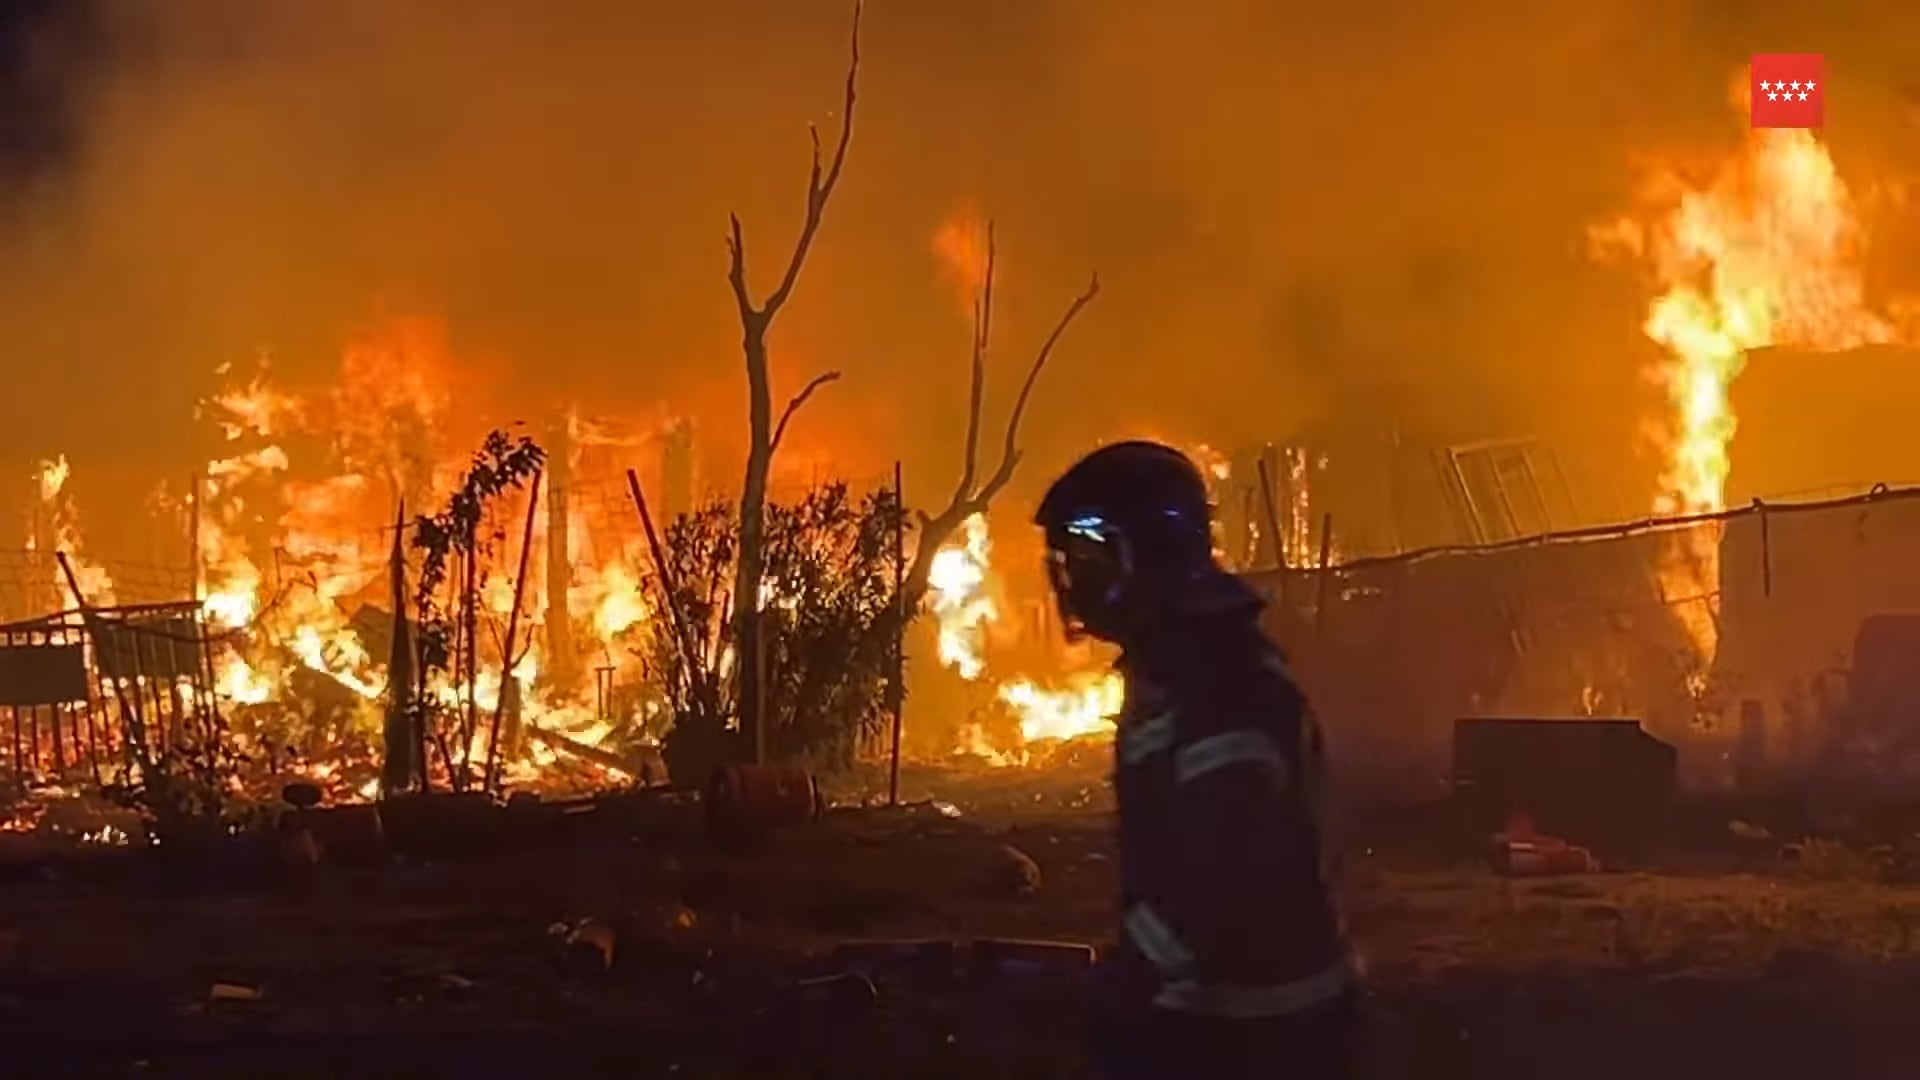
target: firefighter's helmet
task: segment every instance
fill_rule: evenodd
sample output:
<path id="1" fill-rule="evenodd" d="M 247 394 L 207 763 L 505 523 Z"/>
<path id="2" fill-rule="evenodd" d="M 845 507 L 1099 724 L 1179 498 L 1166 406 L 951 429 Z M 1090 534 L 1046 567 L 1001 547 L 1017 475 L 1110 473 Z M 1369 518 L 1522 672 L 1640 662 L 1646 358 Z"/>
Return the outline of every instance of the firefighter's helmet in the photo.
<path id="1" fill-rule="evenodd" d="M 1174 448 L 1148 441 L 1130 441 L 1105 446 L 1084 457 L 1055 481 L 1042 500 L 1033 522 L 1044 530 L 1048 552 L 1048 575 L 1068 631 L 1123 642 L 1153 619 L 1182 614 L 1197 614 L 1254 603 L 1253 594 L 1217 564 L 1212 551 L 1211 508 L 1204 478 L 1193 462 Z"/>

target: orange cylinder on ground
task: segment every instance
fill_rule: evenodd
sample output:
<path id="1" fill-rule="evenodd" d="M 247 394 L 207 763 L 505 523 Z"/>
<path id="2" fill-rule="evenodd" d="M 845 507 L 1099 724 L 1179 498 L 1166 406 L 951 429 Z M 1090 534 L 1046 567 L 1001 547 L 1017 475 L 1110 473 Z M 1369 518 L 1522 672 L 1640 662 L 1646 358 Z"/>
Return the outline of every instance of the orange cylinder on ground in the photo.
<path id="1" fill-rule="evenodd" d="M 762 765 L 726 765 L 717 770 L 708 785 L 705 796 L 708 826 L 716 833 L 737 836 L 756 835 L 813 820 L 820 810 L 817 788 L 811 773 L 798 767 Z"/>
<path id="2" fill-rule="evenodd" d="M 388 853 L 384 827 L 377 804 L 353 804 L 344 806 L 316 808 L 292 811 L 283 821 L 282 829 L 290 834 L 307 833 L 315 846 L 313 859 L 335 865 L 358 866 L 375 865 L 384 861 Z"/>

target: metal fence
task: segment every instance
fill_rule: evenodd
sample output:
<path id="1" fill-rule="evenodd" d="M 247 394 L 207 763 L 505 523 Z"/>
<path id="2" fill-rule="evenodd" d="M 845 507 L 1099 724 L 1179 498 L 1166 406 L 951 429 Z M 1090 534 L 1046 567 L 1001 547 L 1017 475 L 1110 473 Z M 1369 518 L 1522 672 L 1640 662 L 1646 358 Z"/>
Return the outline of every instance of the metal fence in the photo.
<path id="1" fill-rule="evenodd" d="M 1437 549 L 1347 563 L 1326 571 L 1295 569 L 1247 575 L 1273 599 L 1270 630 L 1286 645 L 1313 692 L 1354 782 L 1410 793 L 1438 789 L 1445 781 L 1453 720 L 1471 716 L 1631 717 L 1680 747 L 1687 777 L 1695 784 L 1801 780 L 1906 782 L 1919 777 L 1920 693 L 1902 693 L 1900 672 L 1911 669 L 1920 685 L 1920 489 L 1880 489 L 1851 498 L 1809 503 L 1761 503 L 1716 515 L 1551 534 L 1483 547 Z"/>

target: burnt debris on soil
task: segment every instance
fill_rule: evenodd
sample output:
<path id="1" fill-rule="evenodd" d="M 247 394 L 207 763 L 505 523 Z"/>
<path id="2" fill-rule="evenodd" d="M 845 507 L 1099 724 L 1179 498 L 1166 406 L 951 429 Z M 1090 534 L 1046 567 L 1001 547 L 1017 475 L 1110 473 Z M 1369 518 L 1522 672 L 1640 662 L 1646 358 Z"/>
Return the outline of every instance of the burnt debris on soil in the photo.
<path id="1" fill-rule="evenodd" d="M 285 830 L 184 860 L 125 848 L 27 854 L 0 884 L 0 1047 L 28 1075 L 527 1075 L 1077 1076 L 1091 953 L 1111 936 L 1114 869 L 1104 791 L 1096 773 L 922 777 L 940 796 L 897 807 L 846 805 L 771 834 L 715 845 L 697 806 L 671 795 L 626 796 L 595 807 L 520 800 L 512 811 L 422 810 L 374 840 L 352 822 Z M 1359 822 L 1350 856 L 1349 907 L 1370 968 L 1369 1052 L 1380 1077 L 1789 1076 L 1912 1076 L 1920 1043 L 1907 1018 L 1920 1006 L 1920 895 L 1897 883 L 1898 860 L 1880 840 L 1805 836 L 1784 818 L 1732 828 L 1724 815 L 1714 843 L 1654 864 L 1532 879 L 1494 872 L 1480 852 L 1445 858 L 1406 821 Z"/>

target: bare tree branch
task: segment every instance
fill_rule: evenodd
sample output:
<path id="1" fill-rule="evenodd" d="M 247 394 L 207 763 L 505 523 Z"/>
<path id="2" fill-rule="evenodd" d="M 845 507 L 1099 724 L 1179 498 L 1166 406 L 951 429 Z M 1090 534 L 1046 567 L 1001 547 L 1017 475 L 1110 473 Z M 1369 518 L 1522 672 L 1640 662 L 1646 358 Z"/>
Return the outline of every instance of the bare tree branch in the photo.
<path id="1" fill-rule="evenodd" d="M 1072 301 L 1041 346 L 1029 368 L 1008 420 L 1000 462 L 985 484 L 976 489 L 978 440 L 981 421 L 985 361 L 990 327 L 994 253 L 990 227 L 988 263 L 979 300 L 976 304 L 972 386 L 966 455 L 961 482 L 947 506 L 934 515 L 915 510 L 919 526 L 914 555 L 906 576 L 907 601 L 916 607 L 925 590 L 932 561 L 942 544 L 972 515 L 984 512 L 993 498 L 1010 482 L 1021 456 L 1018 444 L 1020 425 L 1040 375 L 1067 329 L 1100 292 L 1099 276 L 1095 273 L 1084 291 Z"/>
<path id="2" fill-rule="evenodd" d="M 1086 306 L 1098 295 L 1100 288 L 1099 278 L 1095 273 L 1084 291 L 1071 303 L 1043 344 L 1029 370 L 1010 416 L 1004 439 L 1001 461 L 995 473 L 971 501 L 981 510 L 1009 482 L 1021 454 L 1017 445 L 1020 424 L 1038 378 L 1054 349 L 1068 328 Z"/>
<path id="3" fill-rule="evenodd" d="M 796 411 L 822 386 L 837 381 L 842 377 L 839 371 L 828 371 L 813 378 L 787 405 L 779 419 L 769 444 L 769 453 L 777 451 L 789 423 Z"/>
<path id="4" fill-rule="evenodd" d="M 748 382 L 749 442 L 741 490 L 734 596 L 744 598 L 731 617 L 738 657 L 738 707 L 741 731 L 750 733 L 753 760 L 760 761 L 765 751 L 759 678 L 760 638 L 759 606 L 750 600 L 759 596 L 765 568 L 765 496 L 773 449 L 792 414 L 820 380 L 789 405 L 776 430 L 772 413 L 767 336 L 775 316 L 790 298 L 844 166 L 854 124 L 862 4 L 855 0 L 840 136 L 830 164 L 823 170 L 818 130 L 810 127 L 812 150 L 805 217 L 781 282 L 762 304 L 755 306 L 749 291 L 743 230 L 737 215 L 729 215 L 729 278 L 741 321 L 743 358 Z"/>
<path id="5" fill-rule="evenodd" d="M 750 297 L 746 277 L 744 243 L 741 223 L 737 214 L 729 214 L 730 229 L 728 238 L 729 264 L 728 278 L 744 329 L 750 329 L 759 314 L 755 309 Z"/>
<path id="6" fill-rule="evenodd" d="M 996 259 L 994 223 L 990 221 L 986 225 L 986 250 L 980 287 L 975 299 L 972 337 L 968 421 L 961 475 L 954 494 L 955 501 L 965 500 L 973 492 L 978 472 L 978 452 L 985 388 L 986 357 L 990 342 L 992 304 Z"/>
<path id="7" fill-rule="evenodd" d="M 751 302 L 745 278 L 745 253 L 740 222 L 736 214 L 730 217 L 730 280 L 744 320 L 752 316 L 769 322 L 790 298 L 824 216 L 824 212 L 842 174 L 852 134 L 857 100 L 857 79 L 860 61 L 860 32 L 864 4 L 856 1 L 852 21 L 849 64 L 845 80 L 840 133 L 831 161 L 823 173 L 820 136 L 817 126 L 809 125 L 811 160 L 805 216 L 789 262 L 777 287 L 757 309 Z"/>

